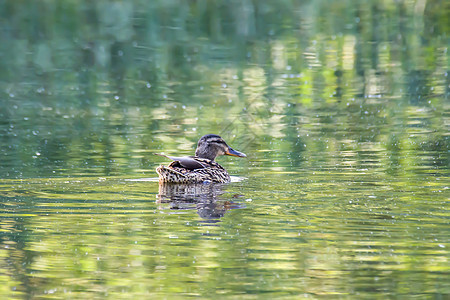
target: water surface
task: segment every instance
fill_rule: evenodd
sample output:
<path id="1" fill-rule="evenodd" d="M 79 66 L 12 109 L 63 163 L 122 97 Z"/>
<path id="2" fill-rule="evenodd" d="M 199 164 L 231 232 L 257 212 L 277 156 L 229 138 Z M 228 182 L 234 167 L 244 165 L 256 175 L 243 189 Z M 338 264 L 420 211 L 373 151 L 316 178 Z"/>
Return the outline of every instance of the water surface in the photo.
<path id="1" fill-rule="evenodd" d="M 4 298 L 140 298 L 163 299 L 190 298 L 259 298 L 445 299 L 450 295 L 449 232 L 449 130 L 448 21 L 441 1 L 292 1 L 189 1 L 69 1 L 5 1 L 0 8 L 0 144 L 0 296 Z M 247 154 L 248 158 L 221 157 L 217 160 L 232 174 L 234 181 L 225 185 L 159 186 L 154 169 L 167 160 L 152 154 L 193 155 L 198 138 L 207 133 L 219 134 L 234 148 Z"/>

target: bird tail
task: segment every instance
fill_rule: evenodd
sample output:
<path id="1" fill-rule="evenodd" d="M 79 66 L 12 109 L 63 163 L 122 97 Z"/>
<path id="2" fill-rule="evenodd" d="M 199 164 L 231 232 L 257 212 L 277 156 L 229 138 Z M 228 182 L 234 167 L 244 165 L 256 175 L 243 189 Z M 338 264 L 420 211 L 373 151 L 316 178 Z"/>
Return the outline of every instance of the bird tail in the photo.
<path id="1" fill-rule="evenodd" d="M 162 182 L 182 183 L 187 182 L 187 180 L 186 175 L 183 174 L 171 168 L 169 168 L 163 165 L 161 165 L 155 169 L 159 176 L 159 181 Z"/>

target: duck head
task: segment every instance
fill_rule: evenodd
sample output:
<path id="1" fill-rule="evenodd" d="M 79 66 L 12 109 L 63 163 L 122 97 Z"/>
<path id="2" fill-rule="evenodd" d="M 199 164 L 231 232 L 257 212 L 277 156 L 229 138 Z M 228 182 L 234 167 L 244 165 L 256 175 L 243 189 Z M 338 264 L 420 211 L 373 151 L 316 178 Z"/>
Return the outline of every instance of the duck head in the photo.
<path id="1" fill-rule="evenodd" d="M 219 136 L 214 134 L 209 134 L 200 138 L 198 142 L 197 148 L 195 154 L 197 157 L 204 158 L 214 161 L 217 156 L 224 155 L 229 155 L 239 157 L 245 157 L 247 156 L 243 153 L 235 150 L 228 146 L 226 142 Z"/>

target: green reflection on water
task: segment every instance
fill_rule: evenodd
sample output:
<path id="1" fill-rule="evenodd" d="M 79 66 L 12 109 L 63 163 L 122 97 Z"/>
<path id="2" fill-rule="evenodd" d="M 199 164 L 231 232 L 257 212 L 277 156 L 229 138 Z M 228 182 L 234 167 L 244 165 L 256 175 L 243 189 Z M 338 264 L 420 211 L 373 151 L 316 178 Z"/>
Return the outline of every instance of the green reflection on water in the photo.
<path id="1" fill-rule="evenodd" d="M 209 298 L 216 296 L 249 298 L 270 297 L 393 297 L 444 298 L 450 294 L 449 277 L 448 141 L 448 4 L 441 1 L 306 1 L 224 1 L 4 1 L 0 6 L 0 70 L 0 269 L 0 296 L 11 298 L 105 298 L 166 298 L 194 296 Z M 154 168 L 164 161 L 151 153 L 192 155 L 199 136 L 214 132 L 248 155 L 247 160 L 221 157 L 218 161 L 241 180 L 228 185 L 168 188 L 158 186 Z"/>

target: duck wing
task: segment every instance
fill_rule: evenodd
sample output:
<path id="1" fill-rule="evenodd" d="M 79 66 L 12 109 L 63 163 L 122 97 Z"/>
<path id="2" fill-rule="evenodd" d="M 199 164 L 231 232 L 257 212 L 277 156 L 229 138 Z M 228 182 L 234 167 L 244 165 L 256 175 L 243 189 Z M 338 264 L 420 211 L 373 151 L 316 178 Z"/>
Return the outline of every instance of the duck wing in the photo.
<path id="1" fill-rule="evenodd" d="M 180 165 L 185 168 L 191 170 L 205 168 L 206 166 L 205 164 L 196 159 L 192 157 L 179 157 L 169 156 L 162 154 L 155 153 L 155 155 L 162 156 L 167 158 L 171 160 L 179 162 Z"/>

